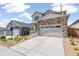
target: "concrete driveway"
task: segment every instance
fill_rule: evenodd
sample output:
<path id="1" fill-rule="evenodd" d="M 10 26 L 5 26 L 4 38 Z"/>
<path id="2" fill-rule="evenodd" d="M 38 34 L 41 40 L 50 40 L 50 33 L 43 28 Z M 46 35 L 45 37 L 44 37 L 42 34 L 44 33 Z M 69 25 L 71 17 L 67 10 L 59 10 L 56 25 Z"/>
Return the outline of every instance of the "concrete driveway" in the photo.
<path id="1" fill-rule="evenodd" d="M 34 39 L 28 40 L 26 41 L 16 45 L 12 47 L 10 47 L 11 50 L 16 52 L 22 55 L 27 56 L 63 56 L 64 54 L 63 42 L 63 38 L 51 37 L 39 36 L 37 37 L 32 38 Z"/>

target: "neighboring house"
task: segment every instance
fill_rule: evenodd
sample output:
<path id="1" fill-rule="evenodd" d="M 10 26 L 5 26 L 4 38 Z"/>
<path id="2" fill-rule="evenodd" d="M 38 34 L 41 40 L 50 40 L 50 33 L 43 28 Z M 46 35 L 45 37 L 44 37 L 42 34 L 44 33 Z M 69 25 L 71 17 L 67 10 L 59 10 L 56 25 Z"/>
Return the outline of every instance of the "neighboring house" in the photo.
<path id="1" fill-rule="evenodd" d="M 30 31 L 30 27 L 29 24 L 28 24 L 21 22 L 13 20 L 7 25 L 7 28 L 8 30 L 6 35 L 15 35 L 13 36 L 20 35 L 29 35 Z"/>
<path id="2" fill-rule="evenodd" d="M 32 17 L 33 23 L 35 25 L 32 25 L 33 29 L 37 31 L 36 32 L 39 34 L 37 35 L 45 36 L 49 36 L 62 37 L 67 37 L 68 35 L 67 30 L 68 30 L 67 26 L 67 22 L 69 17 L 70 16 L 66 14 L 66 11 L 59 12 L 51 11 L 53 10 L 48 10 L 44 13 L 38 12 L 33 13 Z"/>
<path id="3" fill-rule="evenodd" d="M 0 36 L 2 36 L 6 35 L 6 33 L 7 29 L 3 27 L 0 27 Z"/>
<path id="4" fill-rule="evenodd" d="M 72 28 L 79 29 L 79 19 L 77 20 L 69 26 Z"/>
<path id="5" fill-rule="evenodd" d="M 69 36 L 78 37 L 79 37 L 79 19 L 77 20 L 73 23 L 71 24 L 68 31 L 69 31 Z"/>

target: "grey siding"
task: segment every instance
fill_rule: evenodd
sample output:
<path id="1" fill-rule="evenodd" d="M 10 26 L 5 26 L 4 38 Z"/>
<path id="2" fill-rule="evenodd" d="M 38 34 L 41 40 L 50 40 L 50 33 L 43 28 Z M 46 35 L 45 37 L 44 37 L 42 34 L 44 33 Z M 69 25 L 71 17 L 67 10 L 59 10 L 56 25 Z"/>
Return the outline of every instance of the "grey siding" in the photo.
<path id="1" fill-rule="evenodd" d="M 13 29 L 13 35 L 15 36 L 20 34 L 20 30 L 19 29 L 15 29 L 14 31 Z"/>
<path id="2" fill-rule="evenodd" d="M 6 31 L 0 31 L 0 36 L 6 35 Z"/>

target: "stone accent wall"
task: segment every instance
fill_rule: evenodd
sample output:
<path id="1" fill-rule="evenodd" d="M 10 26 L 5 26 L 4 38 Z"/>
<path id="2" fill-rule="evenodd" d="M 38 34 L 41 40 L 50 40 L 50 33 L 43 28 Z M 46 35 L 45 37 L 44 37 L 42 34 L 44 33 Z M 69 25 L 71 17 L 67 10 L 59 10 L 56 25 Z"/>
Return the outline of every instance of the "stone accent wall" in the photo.
<path id="1" fill-rule="evenodd" d="M 68 18 L 68 16 L 62 16 L 64 17 L 60 17 L 53 19 L 41 20 L 40 20 L 36 23 L 40 25 L 44 25 L 57 24 L 66 24 L 68 23 L 63 21 L 66 21 Z"/>

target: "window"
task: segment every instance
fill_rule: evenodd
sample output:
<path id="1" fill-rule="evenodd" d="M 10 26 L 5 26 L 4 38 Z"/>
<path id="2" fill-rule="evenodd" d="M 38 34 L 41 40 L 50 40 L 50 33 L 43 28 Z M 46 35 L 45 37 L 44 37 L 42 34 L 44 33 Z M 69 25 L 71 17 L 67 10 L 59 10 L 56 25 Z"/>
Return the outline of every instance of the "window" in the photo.
<path id="1" fill-rule="evenodd" d="M 10 31 L 13 31 L 13 27 L 10 27 Z"/>
<path id="2" fill-rule="evenodd" d="M 49 26 L 44 27 L 47 28 L 49 28 Z"/>
<path id="3" fill-rule="evenodd" d="M 54 26 L 50 26 L 50 28 L 54 28 Z"/>
<path id="4" fill-rule="evenodd" d="M 37 20 L 39 19 L 39 16 L 35 16 L 34 19 Z"/>
<path id="5" fill-rule="evenodd" d="M 15 29 L 19 29 L 19 27 L 17 26 L 14 27 Z"/>
<path id="6" fill-rule="evenodd" d="M 43 28 L 44 28 L 44 26 L 40 27 Z"/>
<path id="7" fill-rule="evenodd" d="M 33 29 L 35 28 L 30 28 Z"/>
<path id="8" fill-rule="evenodd" d="M 55 28 L 60 28 L 62 26 L 55 26 Z"/>

